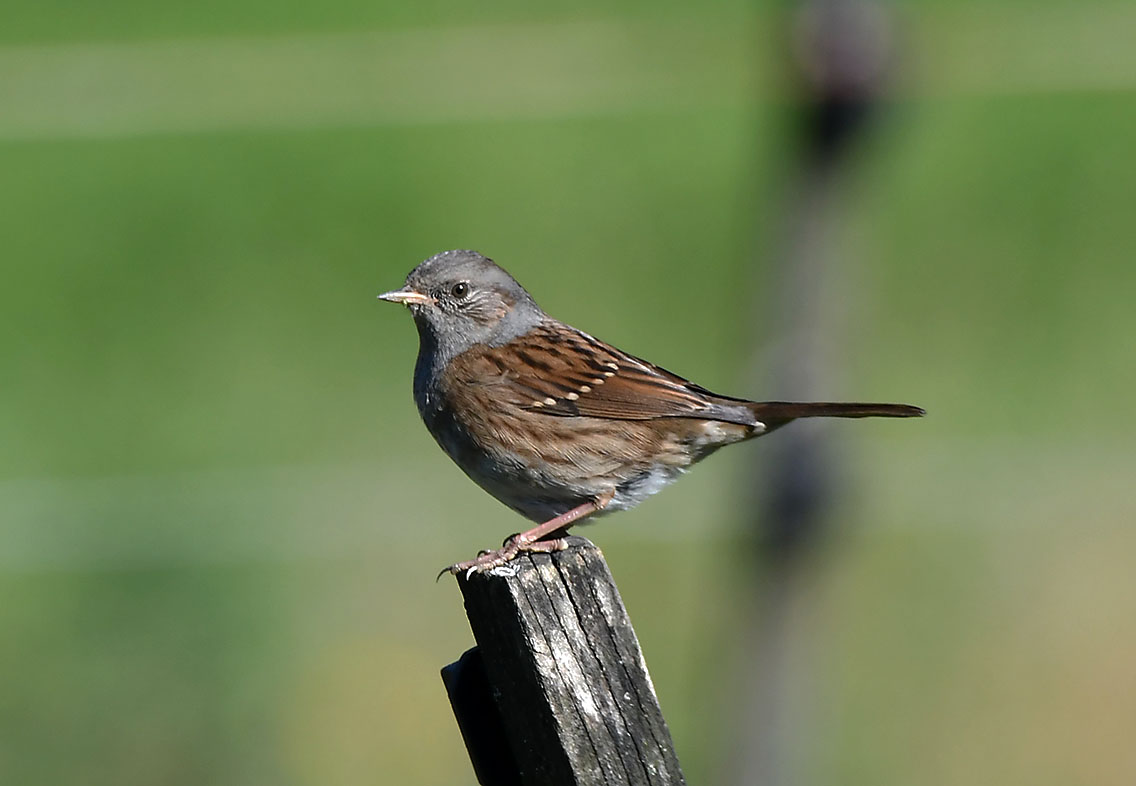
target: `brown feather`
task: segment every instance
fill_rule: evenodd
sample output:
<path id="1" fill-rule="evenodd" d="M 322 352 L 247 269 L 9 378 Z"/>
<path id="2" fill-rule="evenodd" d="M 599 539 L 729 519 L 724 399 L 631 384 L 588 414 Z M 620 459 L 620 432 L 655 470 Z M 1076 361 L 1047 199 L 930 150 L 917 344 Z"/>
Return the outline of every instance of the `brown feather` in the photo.
<path id="1" fill-rule="evenodd" d="M 786 424 L 798 418 L 821 417 L 855 418 L 872 417 L 891 417 L 896 418 L 919 417 L 925 415 L 925 411 L 921 408 L 909 405 L 899 404 L 873 403 L 790 402 L 754 402 L 749 405 L 756 418 L 766 424 L 768 431 Z"/>
<path id="2" fill-rule="evenodd" d="M 478 347 L 465 354 L 475 353 L 496 367 L 507 370 L 501 384 L 512 388 L 517 398 L 528 398 L 524 405 L 528 409 L 547 415 L 625 420 L 650 420 L 662 417 L 705 417 L 711 414 L 714 400 L 686 380 L 565 325 L 550 320 L 525 335 L 499 347 Z"/>

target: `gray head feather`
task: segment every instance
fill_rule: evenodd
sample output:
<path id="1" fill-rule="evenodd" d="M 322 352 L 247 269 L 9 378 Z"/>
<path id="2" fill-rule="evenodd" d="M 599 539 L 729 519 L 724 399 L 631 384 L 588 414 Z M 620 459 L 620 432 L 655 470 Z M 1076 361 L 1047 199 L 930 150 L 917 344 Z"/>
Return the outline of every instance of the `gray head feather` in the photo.
<path id="1" fill-rule="evenodd" d="M 434 302 L 415 304 L 410 307 L 420 334 L 420 361 L 428 355 L 432 365 L 443 364 L 477 344 L 500 345 L 526 333 L 546 318 L 531 296 L 509 273 L 481 254 L 470 250 L 453 250 L 440 253 L 420 263 L 407 277 L 406 288 L 430 297 Z"/>

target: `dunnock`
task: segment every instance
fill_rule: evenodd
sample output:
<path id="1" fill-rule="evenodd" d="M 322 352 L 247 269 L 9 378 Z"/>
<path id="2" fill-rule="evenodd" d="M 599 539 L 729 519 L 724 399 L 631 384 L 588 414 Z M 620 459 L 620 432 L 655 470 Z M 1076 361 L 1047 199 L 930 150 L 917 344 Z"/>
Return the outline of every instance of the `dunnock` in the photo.
<path id="1" fill-rule="evenodd" d="M 403 288 L 378 297 L 410 307 L 421 340 L 413 381 L 414 399 L 427 428 L 441 447 L 471 479 L 503 503 L 539 525 L 508 539 L 502 548 L 447 568 L 451 572 L 488 570 L 504 564 L 522 551 L 550 551 L 562 548 L 565 530 L 582 517 L 633 507 L 674 480 L 688 468 L 722 446 L 766 434 L 800 417 L 911 417 L 925 414 L 919 407 L 897 404 L 756 402 L 719 395 L 648 362 L 628 354 L 545 314 L 525 289 L 493 261 L 471 250 L 452 250 L 428 258 L 410 273 Z"/>

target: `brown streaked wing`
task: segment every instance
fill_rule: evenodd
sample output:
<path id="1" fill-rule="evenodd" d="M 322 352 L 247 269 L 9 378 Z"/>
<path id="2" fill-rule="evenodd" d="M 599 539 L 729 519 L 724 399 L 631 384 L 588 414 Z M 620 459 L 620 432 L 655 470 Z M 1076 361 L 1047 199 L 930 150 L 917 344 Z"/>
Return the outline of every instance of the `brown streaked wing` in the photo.
<path id="1" fill-rule="evenodd" d="M 660 417 L 713 417 L 717 408 L 707 392 L 678 376 L 619 350 L 568 326 L 549 321 L 510 343 L 480 351 L 483 361 L 501 374 L 502 382 L 513 394 L 509 399 L 528 397 L 521 405 L 530 411 L 559 416 L 580 416 L 627 420 L 647 420 Z"/>

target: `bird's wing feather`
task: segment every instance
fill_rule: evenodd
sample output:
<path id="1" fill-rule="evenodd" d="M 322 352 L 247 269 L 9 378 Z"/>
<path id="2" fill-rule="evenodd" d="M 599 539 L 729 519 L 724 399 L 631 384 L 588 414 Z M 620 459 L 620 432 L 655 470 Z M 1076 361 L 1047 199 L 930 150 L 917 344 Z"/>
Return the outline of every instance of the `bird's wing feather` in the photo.
<path id="1" fill-rule="evenodd" d="M 621 351 L 569 326 L 549 320 L 521 338 L 496 347 L 480 347 L 475 353 L 483 372 L 475 376 L 482 381 L 489 379 L 510 402 L 532 412 L 564 417 L 580 416 L 619 420 L 646 420 L 663 417 L 702 418 L 754 426 L 757 420 L 748 408 L 712 393 L 666 370 Z"/>

